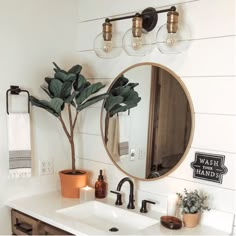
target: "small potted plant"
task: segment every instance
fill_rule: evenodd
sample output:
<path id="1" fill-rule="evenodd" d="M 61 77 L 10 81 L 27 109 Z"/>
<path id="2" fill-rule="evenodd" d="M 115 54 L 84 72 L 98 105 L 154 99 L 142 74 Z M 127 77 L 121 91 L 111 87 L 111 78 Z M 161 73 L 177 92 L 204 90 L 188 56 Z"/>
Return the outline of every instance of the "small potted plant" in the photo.
<path id="1" fill-rule="evenodd" d="M 53 72 L 55 72 L 53 78 L 45 77 L 46 85 L 40 86 L 48 96 L 50 100 L 40 100 L 30 95 L 30 100 L 32 105 L 42 108 L 53 115 L 60 122 L 71 147 L 71 170 L 64 170 L 59 172 L 61 183 L 61 192 L 64 197 L 79 198 L 79 188 L 84 187 L 87 183 L 87 173 L 82 170 L 76 170 L 75 161 L 75 155 L 74 132 L 79 113 L 84 109 L 89 106 L 107 97 L 107 94 L 102 94 L 95 96 L 93 95 L 106 86 L 100 83 L 91 84 L 81 73 L 82 66 L 76 65 L 67 71 L 63 70 L 55 63 L 53 63 L 55 67 Z M 67 112 L 68 120 L 63 116 L 63 109 L 66 114 Z M 72 112 L 73 109 L 76 112 Z"/>
<path id="2" fill-rule="evenodd" d="M 191 228 L 196 226 L 199 222 L 201 213 L 205 210 L 210 210 L 207 205 L 206 203 L 207 197 L 206 195 L 200 195 L 198 191 L 197 190 L 191 191 L 186 190 L 188 189 L 184 189 L 184 194 L 179 193 L 175 193 L 177 194 L 179 199 L 178 202 L 177 206 L 181 209 L 181 213 L 183 217 L 184 226 L 187 227 Z"/>

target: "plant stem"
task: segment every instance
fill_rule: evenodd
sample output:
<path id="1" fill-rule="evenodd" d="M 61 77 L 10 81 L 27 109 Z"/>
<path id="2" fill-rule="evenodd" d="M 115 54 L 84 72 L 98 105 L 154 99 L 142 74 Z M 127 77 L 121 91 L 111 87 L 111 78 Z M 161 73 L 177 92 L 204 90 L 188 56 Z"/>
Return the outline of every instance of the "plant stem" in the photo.
<path id="1" fill-rule="evenodd" d="M 76 123 L 78 115 L 78 111 L 77 110 L 76 114 L 73 124 L 73 130 L 74 130 Z"/>
<path id="2" fill-rule="evenodd" d="M 72 105 L 68 104 L 69 121 L 70 127 L 70 136 L 69 140 L 71 147 L 71 152 L 72 168 L 72 174 L 76 174 L 75 159 L 75 154 L 74 139 L 74 127 L 72 121 L 72 117 L 71 106 Z"/>
<path id="3" fill-rule="evenodd" d="M 63 120 L 61 115 L 60 114 L 59 119 L 62 125 L 64 132 L 65 130 L 66 135 L 70 141 L 70 135 Z"/>
<path id="4" fill-rule="evenodd" d="M 70 134 L 68 131 L 63 119 L 61 115 L 60 114 L 59 119 L 62 125 L 64 131 L 67 137 L 71 147 L 71 151 L 72 167 L 72 173 L 75 174 L 76 174 L 75 161 L 75 151 L 73 135 L 72 121 L 71 110 L 69 106 L 68 108 L 69 117 L 70 123 L 69 121 L 70 125 Z"/>
<path id="5" fill-rule="evenodd" d="M 105 140 L 105 144 L 107 144 L 108 140 L 108 136 L 109 122 L 109 114 L 107 111 L 105 119 L 105 138 L 104 136 Z"/>

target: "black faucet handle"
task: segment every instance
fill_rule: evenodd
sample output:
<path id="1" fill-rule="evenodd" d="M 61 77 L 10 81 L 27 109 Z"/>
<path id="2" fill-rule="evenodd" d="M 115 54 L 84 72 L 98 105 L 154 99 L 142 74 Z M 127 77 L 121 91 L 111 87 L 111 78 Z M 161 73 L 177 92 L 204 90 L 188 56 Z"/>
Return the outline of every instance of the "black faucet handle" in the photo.
<path id="1" fill-rule="evenodd" d="M 122 202 L 122 198 L 121 200 L 122 194 L 118 191 L 112 191 L 112 190 L 109 192 L 116 194 L 117 195 L 117 199 L 116 200 L 115 205 L 122 205 L 123 203 Z"/>
<path id="2" fill-rule="evenodd" d="M 142 203 L 140 211 L 142 213 L 147 213 L 148 212 L 147 207 L 147 203 L 153 204 L 157 204 L 155 202 L 148 200 L 142 200 Z"/>

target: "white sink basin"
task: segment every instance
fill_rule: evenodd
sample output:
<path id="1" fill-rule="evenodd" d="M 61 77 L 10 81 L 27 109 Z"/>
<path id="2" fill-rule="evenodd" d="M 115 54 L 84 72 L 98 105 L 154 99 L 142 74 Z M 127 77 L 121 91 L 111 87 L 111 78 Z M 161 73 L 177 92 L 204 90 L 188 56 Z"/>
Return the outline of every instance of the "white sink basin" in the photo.
<path id="1" fill-rule="evenodd" d="M 88 225 L 88 226 L 102 231 L 107 233 L 112 232 L 111 229 L 117 229 L 117 234 L 125 234 L 136 231 L 142 230 L 159 222 L 158 220 L 132 212 L 132 210 L 126 210 L 113 206 L 103 203 L 96 201 L 91 201 L 71 207 L 62 209 L 56 212 L 77 220 L 81 223 Z"/>

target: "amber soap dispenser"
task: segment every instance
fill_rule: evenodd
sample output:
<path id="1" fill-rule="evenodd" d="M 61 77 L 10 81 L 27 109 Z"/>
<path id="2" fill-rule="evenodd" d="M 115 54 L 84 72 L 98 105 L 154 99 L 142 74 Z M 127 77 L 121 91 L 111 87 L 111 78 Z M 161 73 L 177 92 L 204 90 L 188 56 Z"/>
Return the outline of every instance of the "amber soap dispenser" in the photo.
<path id="1" fill-rule="evenodd" d="M 100 170 L 100 173 L 97 180 L 95 184 L 95 197 L 98 198 L 104 198 L 106 197 L 107 189 L 107 184 L 104 180 L 103 173 L 102 175 L 102 170 Z"/>

